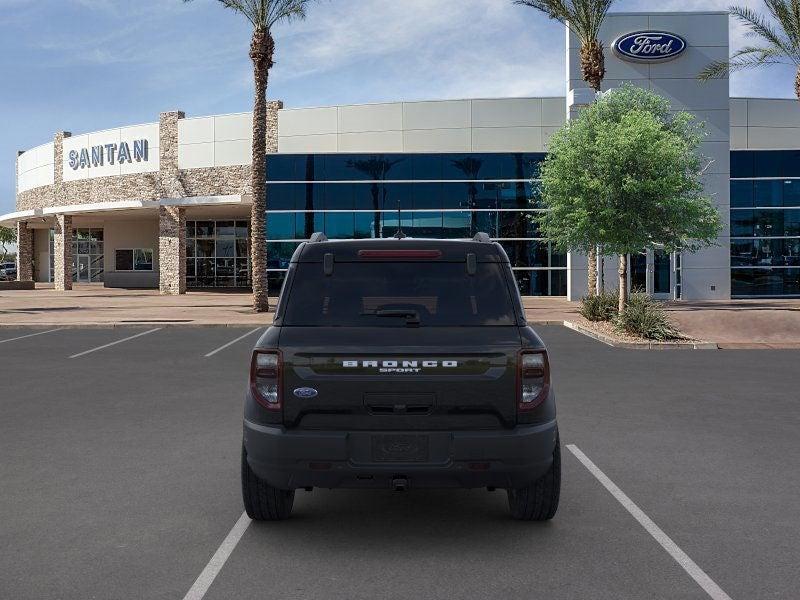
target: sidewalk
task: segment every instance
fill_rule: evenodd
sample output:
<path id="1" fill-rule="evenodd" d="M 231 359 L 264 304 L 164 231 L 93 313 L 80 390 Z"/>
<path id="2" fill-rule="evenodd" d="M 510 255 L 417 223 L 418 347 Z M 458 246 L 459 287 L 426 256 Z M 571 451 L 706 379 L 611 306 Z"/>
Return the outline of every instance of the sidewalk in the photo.
<path id="1" fill-rule="evenodd" d="M 96 284 L 76 284 L 71 292 L 60 292 L 37 285 L 37 289 L 32 291 L 0 291 L 0 326 L 72 327 L 85 326 L 109 326 L 156 323 L 164 325 L 192 325 L 265 326 L 272 322 L 272 315 L 253 313 L 251 306 L 252 295 L 248 292 L 209 291 L 192 291 L 180 296 L 163 296 L 156 290 L 135 290 L 106 288 Z"/>
<path id="2" fill-rule="evenodd" d="M 258 314 L 251 311 L 251 293 L 235 291 L 193 291 L 181 296 L 162 296 L 155 290 L 136 290 L 108 289 L 95 284 L 78 284 L 72 292 L 58 292 L 41 285 L 32 291 L 0 291 L 0 326 L 69 327 L 118 326 L 137 324 L 183 325 L 265 326 L 272 322 L 272 314 Z M 737 300 L 725 302 L 690 302 L 668 303 L 666 308 L 681 330 L 692 338 L 714 342 L 725 348 L 800 348 L 800 300 Z M 523 301 L 528 319 L 533 323 L 560 323 L 576 320 L 579 305 L 563 298 L 525 297 Z"/>

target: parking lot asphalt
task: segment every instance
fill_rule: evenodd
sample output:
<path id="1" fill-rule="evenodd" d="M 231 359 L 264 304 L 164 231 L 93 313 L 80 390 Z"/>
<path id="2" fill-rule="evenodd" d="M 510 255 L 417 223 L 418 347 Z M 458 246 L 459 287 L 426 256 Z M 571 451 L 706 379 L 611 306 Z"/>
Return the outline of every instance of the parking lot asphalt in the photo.
<path id="1" fill-rule="evenodd" d="M 511 521 L 503 491 L 298 491 L 293 518 L 283 523 L 251 523 L 210 585 L 204 598 L 712 598 L 566 446 L 582 452 L 726 594 L 735 599 L 796 598 L 800 583 L 800 399 L 797 351 L 637 351 L 612 348 L 556 325 L 538 328 L 549 347 L 558 399 L 563 461 L 562 505 L 553 522 L 541 524 Z M 4 329 L 0 335 L 0 598 L 183 598 L 242 514 L 239 477 L 242 402 L 250 349 L 259 333 L 247 328 L 157 328 L 35 330 Z"/>

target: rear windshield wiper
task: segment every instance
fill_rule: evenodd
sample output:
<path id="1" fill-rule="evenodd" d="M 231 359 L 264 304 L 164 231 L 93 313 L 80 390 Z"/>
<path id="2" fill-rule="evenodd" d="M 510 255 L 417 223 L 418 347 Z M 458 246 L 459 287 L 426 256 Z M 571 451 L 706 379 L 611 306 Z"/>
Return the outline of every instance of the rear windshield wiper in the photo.
<path id="1" fill-rule="evenodd" d="M 412 326 L 418 326 L 420 323 L 420 319 L 418 311 L 407 309 L 379 309 L 379 310 L 363 312 L 362 315 L 372 315 L 382 317 L 406 317 L 406 324 Z"/>

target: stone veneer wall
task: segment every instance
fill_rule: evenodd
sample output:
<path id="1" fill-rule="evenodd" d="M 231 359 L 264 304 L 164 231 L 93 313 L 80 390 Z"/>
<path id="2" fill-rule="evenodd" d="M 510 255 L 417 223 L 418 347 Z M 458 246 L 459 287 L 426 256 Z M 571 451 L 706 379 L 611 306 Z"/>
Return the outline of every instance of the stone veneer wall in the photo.
<path id="1" fill-rule="evenodd" d="M 17 281 L 33 281 L 33 263 L 34 249 L 33 230 L 26 225 L 28 224 L 22 222 L 17 223 Z"/>
<path id="2" fill-rule="evenodd" d="M 159 206 L 159 289 L 162 294 L 174 295 L 186 293 L 186 228 L 185 209 L 179 207 Z"/>
<path id="3" fill-rule="evenodd" d="M 55 220 L 54 243 L 54 278 L 55 290 L 60 291 L 71 290 L 73 285 L 72 276 L 72 253 L 73 247 L 72 240 L 73 236 L 72 219 L 71 215 L 57 215 Z"/>
<path id="4" fill-rule="evenodd" d="M 59 132 L 54 138 L 55 163 L 54 168 L 54 185 L 35 188 L 17 194 L 17 211 L 55 206 L 83 204 L 123 200 L 153 200 L 194 196 L 250 194 L 250 165 L 240 165 L 181 170 L 177 167 L 178 139 L 178 121 L 185 116 L 180 110 L 160 114 L 159 133 L 160 172 L 101 177 L 63 183 L 62 159 L 63 139 L 72 135 L 67 132 Z M 278 151 L 278 110 L 284 106 L 281 101 L 269 101 L 267 113 L 267 152 L 273 153 Z"/>

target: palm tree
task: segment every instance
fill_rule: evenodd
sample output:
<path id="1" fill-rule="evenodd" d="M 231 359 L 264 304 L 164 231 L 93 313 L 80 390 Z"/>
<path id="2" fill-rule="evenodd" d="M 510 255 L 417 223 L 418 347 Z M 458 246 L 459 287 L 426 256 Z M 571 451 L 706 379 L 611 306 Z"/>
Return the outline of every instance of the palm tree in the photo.
<path id="1" fill-rule="evenodd" d="M 710 64 L 700 73 L 699 78 L 705 80 L 727 76 L 729 72 L 775 64 L 790 64 L 796 68 L 795 93 L 800 100 L 800 0 L 765 0 L 770 19 L 747 7 L 734 6 L 729 9 L 731 14 L 744 24 L 748 30 L 747 36 L 758 39 L 761 45 L 749 45 L 736 51 L 727 61 L 717 61 Z"/>
<path id="2" fill-rule="evenodd" d="M 599 32 L 605 18 L 614 0 L 514 0 L 515 4 L 532 7 L 544 13 L 550 18 L 558 21 L 566 26 L 580 41 L 580 63 L 582 78 L 595 92 L 600 92 L 602 81 L 605 75 L 603 44 L 599 39 Z M 588 254 L 588 295 L 595 295 L 597 284 L 597 253 L 593 247 Z"/>
<path id="3" fill-rule="evenodd" d="M 275 45 L 272 33 L 272 27 L 281 22 L 305 18 L 307 5 L 313 0 L 217 0 L 226 8 L 234 10 L 244 16 L 253 27 L 249 55 L 253 63 L 255 91 L 253 118 L 252 165 L 251 175 L 253 200 L 251 210 L 251 262 L 254 311 L 261 312 L 269 310 L 265 229 L 266 211 L 266 132 L 267 128 L 266 99 L 269 71 L 273 65 Z"/>

